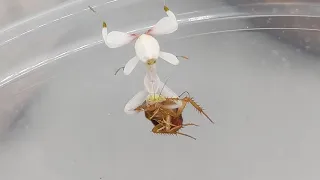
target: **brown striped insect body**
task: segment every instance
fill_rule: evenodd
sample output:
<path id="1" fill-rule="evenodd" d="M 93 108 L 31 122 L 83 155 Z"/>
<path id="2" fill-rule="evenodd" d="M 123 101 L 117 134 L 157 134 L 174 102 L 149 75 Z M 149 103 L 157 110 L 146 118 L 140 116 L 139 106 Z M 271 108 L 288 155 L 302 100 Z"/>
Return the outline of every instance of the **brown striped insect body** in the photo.
<path id="1" fill-rule="evenodd" d="M 199 126 L 192 123 L 188 123 L 184 124 L 182 114 L 187 104 L 190 103 L 197 110 L 204 115 L 213 123 L 213 122 L 198 104 L 192 98 L 188 97 L 180 98 L 181 94 L 178 98 L 167 98 L 160 95 L 150 95 L 148 99 L 141 105 L 134 110 L 138 111 L 144 111 L 145 117 L 153 123 L 154 127 L 152 130 L 153 133 L 159 134 L 182 135 L 195 139 L 197 139 L 189 135 L 180 132 L 181 128 L 188 126 Z M 175 107 L 177 101 L 181 101 L 181 106 Z"/>

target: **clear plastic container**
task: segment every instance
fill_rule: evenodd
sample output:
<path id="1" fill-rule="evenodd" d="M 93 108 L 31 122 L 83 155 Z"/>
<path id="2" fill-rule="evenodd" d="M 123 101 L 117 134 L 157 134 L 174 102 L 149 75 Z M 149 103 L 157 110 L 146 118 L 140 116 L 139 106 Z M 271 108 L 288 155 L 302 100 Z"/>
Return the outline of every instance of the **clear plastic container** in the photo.
<path id="1" fill-rule="evenodd" d="M 167 85 L 178 94 L 188 91 L 215 122 L 214 126 L 190 106 L 186 108 L 183 115 L 185 122 L 194 122 L 200 127 L 187 127 L 181 131 L 196 137 L 196 141 L 185 137 L 156 135 L 150 132 L 153 126 L 142 114 L 126 115 L 123 109 L 128 100 L 143 88 L 144 66 L 140 63 L 129 77 L 114 72 L 134 56 L 133 43 L 117 49 L 110 49 L 103 43 L 101 34 L 102 20 L 108 21 L 108 29 L 129 32 L 143 32 L 164 16 L 162 0 L 118 0 L 106 1 L 98 0 L 86 1 L 76 0 L 63 2 L 52 1 L 51 9 L 38 7 L 34 1 L 35 14 L 27 13 L 17 17 L 15 21 L 5 21 L 0 30 L 0 96 L 1 100 L 0 111 L 0 179 L 11 180 L 25 179 L 40 180 L 46 179 L 61 180 L 128 179 L 217 179 L 221 180 L 242 179 L 292 179 L 319 179 L 319 156 L 320 96 L 319 25 L 320 3 L 301 1 L 272 1 L 268 0 L 257 2 L 243 1 L 167 0 L 167 5 L 177 16 L 180 28 L 175 33 L 157 37 L 162 50 L 179 55 L 189 56 L 189 60 L 182 60 L 178 66 L 173 66 L 163 61 L 158 61 L 158 72 L 161 79 L 169 78 Z M 94 7 L 98 15 L 89 10 L 88 5 Z"/>

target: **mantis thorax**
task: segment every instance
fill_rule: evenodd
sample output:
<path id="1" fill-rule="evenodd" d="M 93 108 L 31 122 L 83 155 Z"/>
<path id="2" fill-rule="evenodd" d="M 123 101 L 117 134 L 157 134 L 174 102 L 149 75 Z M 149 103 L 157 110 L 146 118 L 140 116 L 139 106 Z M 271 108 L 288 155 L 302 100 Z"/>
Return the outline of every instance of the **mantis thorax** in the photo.
<path id="1" fill-rule="evenodd" d="M 166 100 L 167 99 L 163 96 L 159 94 L 151 94 L 147 97 L 147 101 L 149 104 L 160 103 Z"/>

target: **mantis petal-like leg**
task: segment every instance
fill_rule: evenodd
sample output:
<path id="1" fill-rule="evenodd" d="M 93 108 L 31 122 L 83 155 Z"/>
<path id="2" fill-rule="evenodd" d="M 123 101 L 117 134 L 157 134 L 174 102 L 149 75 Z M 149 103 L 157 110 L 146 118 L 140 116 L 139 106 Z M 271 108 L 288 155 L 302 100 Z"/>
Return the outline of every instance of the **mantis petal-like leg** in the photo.
<path id="1" fill-rule="evenodd" d="M 177 134 L 179 134 L 193 139 L 195 140 L 197 139 L 187 134 L 181 133 L 182 132 L 177 132 Z"/>
<path id="2" fill-rule="evenodd" d="M 107 26 L 105 22 L 103 22 L 102 34 L 103 38 L 104 41 L 106 45 L 110 48 L 117 48 L 125 45 L 131 42 L 136 38 L 137 38 L 137 35 L 133 34 L 130 34 L 118 31 L 113 31 L 109 33 L 108 34 Z"/>
<path id="3" fill-rule="evenodd" d="M 118 31 L 111 31 L 107 36 L 106 40 L 106 45 L 111 48 L 117 48 L 125 45 L 133 41 L 136 37 L 137 36 L 133 35 Z"/>
<path id="4" fill-rule="evenodd" d="M 177 65 L 179 64 L 179 60 L 178 60 L 177 56 L 174 55 L 170 53 L 160 51 L 162 52 L 159 53 L 159 57 L 168 62 L 169 63 L 174 64 L 172 65 Z"/>
<path id="5" fill-rule="evenodd" d="M 138 64 L 139 60 L 137 56 L 134 57 L 128 61 L 124 68 L 124 73 L 125 75 L 129 75 L 133 70 L 136 66 Z"/>
<path id="6" fill-rule="evenodd" d="M 178 23 L 174 14 L 172 11 L 170 11 L 168 7 L 164 6 L 164 9 L 167 14 L 167 17 L 164 17 L 157 22 L 147 33 L 147 34 L 154 35 L 160 35 L 169 34 L 175 32 L 178 28 Z"/>
<path id="7" fill-rule="evenodd" d="M 134 109 L 136 108 L 142 104 L 143 104 L 143 103 L 146 99 L 148 95 L 148 92 L 144 90 L 139 92 L 126 104 L 124 109 L 125 113 L 130 114 L 134 114 L 139 113 Z"/>

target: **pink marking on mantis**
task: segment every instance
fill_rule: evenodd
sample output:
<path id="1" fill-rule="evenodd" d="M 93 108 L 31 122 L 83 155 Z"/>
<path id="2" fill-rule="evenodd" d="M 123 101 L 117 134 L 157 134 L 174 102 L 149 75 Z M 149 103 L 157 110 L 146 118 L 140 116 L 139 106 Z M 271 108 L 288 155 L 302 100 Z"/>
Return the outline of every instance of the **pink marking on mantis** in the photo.
<path id="1" fill-rule="evenodd" d="M 152 31 L 152 28 L 150 29 L 149 30 L 145 32 L 145 34 L 150 35 L 149 33 Z"/>
<path id="2" fill-rule="evenodd" d="M 129 34 L 134 37 L 135 37 L 133 40 L 137 39 L 139 36 L 139 34 Z"/>

